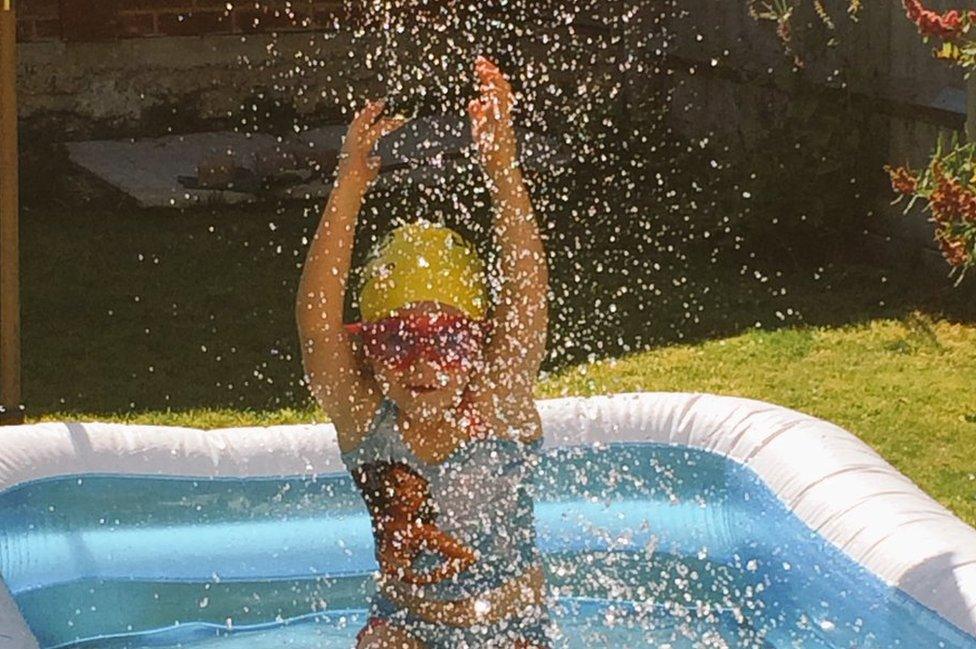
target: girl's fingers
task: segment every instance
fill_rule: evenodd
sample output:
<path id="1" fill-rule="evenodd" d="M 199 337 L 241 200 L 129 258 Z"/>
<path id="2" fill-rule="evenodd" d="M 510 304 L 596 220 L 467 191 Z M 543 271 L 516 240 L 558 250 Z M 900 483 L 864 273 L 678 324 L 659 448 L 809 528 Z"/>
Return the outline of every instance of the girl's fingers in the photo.
<path id="1" fill-rule="evenodd" d="M 410 121 L 409 118 L 401 116 L 393 116 L 395 117 L 384 118 L 378 121 L 374 127 L 379 130 L 379 137 L 382 137 L 391 133 L 397 130 Z"/>
<path id="2" fill-rule="evenodd" d="M 358 112 L 353 121 L 353 123 L 360 127 L 371 125 L 376 118 L 382 111 L 387 99 L 383 98 L 375 101 L 368 101 L 365 107 Z"/>
<path id="3" fill-rule="evenodd" d="M 480 130 L 484 122 L 485 116 L 485 111 L 486 107 L 484 103 L 481 99 L 475 99 L 468 103 L 468 111 L 472 121 L 472 126 L 476 133 Z"/>
<path id="4" fill-rule="evenodd" d="M 489 59 L 483 55 L 479 55 L 476 59 L 476 68 L 479 72 L 479 73 L 483 70 L 487 71 L 499 69 L 497 65 Z"/>
<path id="5" fill-rule="evenodd" d="M 484 96 L 490 98 L 497 106 L 501 113 L 507 112 L 513 104 L 512 88 L 498 68 L 485 59 L 480 59 L 477 68 L 480 81 L 480 93 Z"/>
<path id="6" fill-rule="evenodd" d="M 508 82 L 501 70 L 494 63 L 483 57 L 479 57 L 476 67 L 476 71 L 482 84 L 482 88 L 489 86 L 494 86 L 500 89 L 504 89 L 508 86 Z"/>
<path id="7" fill-rule="evenodd" d="M 479 85 L 479 91 L 483 94 L 487 92 L 491 84 L 493 70 L 497 69 L 484 57 L 479 56 L 475 66 L 475 70 Z"/>
<path id="8" fill-rule="evenodd" d="M 496 79 L 497 77 L 490 72 L 483 70 L 479 72 L 479 90 L 481 94 L 486 95 L 493 94 L 497 87 Z"/>
<path id="9" fill-rule="evenodd" d="M 493 94 L 488 94 L 479 99 L 479 114 L 482 119 L 491 118 L 497 120 L 502 120 L 504 113 L 504 103 L 500 98 Z"/>
<path id="10" fill-rule="evenodd" d="M 403 126 L 410 119 L 400 116 L 383 118 L 368 128 L 365 139 L 371 149 L 381 138 L 393 132 Z"/>
<path id="11" fill-rule="evenodd" d="M 386 102 L 386 98 L 381 98 L 381 99 L 368 102 L 365 111 L 370 118 L 373 119 L 380 114 L 384 107 Z"/>
<path id="12" fill-rule="evenodd" d="M 471 120 L 472 139 L 480 149 L 485 146 L 490 146 L 493 131 L 488 117 L 488 113 L 491 109 L 487 102 L 481 99 L 476 99 L 469 103 L 468 108 Z"/>

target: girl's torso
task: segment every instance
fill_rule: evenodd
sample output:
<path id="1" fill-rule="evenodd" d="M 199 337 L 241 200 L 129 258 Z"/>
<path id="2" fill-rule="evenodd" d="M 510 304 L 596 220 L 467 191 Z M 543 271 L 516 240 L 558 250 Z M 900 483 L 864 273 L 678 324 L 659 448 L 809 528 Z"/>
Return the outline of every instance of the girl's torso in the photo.
<path id="1" fill-rule="evenodd" d="M 394 401 L 384 398 L 359 446 L 341 455 L 344 462 L 361 489 L 372 516 L 378 561 L 384 573 L 396 572 L 396 566 L 391 566 L 391 554 L 383 549 L 396 546 L 398 561 L 409 555 L 411 574 L 421 575 L 445 566 L 449 556 L 473 557 L 456 570 L 440 573 L 446 576 L 424 588 L 424 597 L 436 600 L 466 599 L 489 591 L 537 566 L 540 558 L 536 544 L 531 483 L 542 439 L 527 444 L 513 439 L 485 436 L 463 440 L 441 463 L 432 463 L 418 457 L 404 441 L 398 422 L 398 408 Z M 392 528 L 424 529 L 425 542 L 408 543 L 405 553 L 403 537 L 389 538 Z M 405 519 L 407 524 L 382 524 L 397 519 Z"/>

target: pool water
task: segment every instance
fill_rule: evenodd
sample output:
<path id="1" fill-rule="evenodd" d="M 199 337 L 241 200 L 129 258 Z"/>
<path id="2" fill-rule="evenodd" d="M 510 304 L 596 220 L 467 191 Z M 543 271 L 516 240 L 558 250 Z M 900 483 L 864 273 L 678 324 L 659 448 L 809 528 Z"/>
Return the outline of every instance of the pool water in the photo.
<path id="1" fill-rule="evenodd" d="M 351 481 L 343 475 L 282 479 L 195 479 L 88 475 L 37 481 L 0 494 L 0 570 L 43 648 L 141 648 L 348 647 L 361 625 L 375 565 L 368 517 Z M 749 469 L 708 452 L 651 444 L 623 444 L 601 449 L 583 448 L 547 450 L 538 473 L 536 515 L 559 647 L 620 646 L 786 648 L 976 648 L 976 640 L 859 567 L 792 516 Z"/>

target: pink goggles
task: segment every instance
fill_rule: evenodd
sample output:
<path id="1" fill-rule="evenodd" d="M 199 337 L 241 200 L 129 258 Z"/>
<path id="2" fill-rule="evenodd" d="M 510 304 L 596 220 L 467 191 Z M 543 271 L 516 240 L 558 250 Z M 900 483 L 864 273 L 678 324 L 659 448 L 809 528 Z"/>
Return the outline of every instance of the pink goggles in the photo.
<path id="1" fill-rule="evenodd" d="M 470 362 L 484 342 L 492 327 L 491 320 L 473 320 L 464 316 L 437 313 L 405 316 L 392 316 L 376 322 L 346 324 L 348 333 L 362 335 L 366 355 L 395 369 L 404 370 L 417 358 L 422 356 L 443 368 L 456 368 Z"/>

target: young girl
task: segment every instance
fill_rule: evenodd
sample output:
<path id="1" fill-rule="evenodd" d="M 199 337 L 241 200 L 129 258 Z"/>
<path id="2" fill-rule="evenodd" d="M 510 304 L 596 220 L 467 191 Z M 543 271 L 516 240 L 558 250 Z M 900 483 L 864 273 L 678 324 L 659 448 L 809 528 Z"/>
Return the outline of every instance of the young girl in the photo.
<path id="1" fill-rule="evenodd" d="M 528 488 L 543 433 L 532 387 L 544 355 L 548 314 L 548 270 L 544 251 L 517 159 L 517 143 L 511 117 L 513 91 L 495 64 L 480 56 L 476 63 L 481 95 L 467 106 L 474 138 L 493 201 L 501 277 L 499 300 L 489 316 L 487 282 L 483 265 L 471 246 L 451 229 L 421 221 L 394 229 L 366 268 L 359 298 L 362 322 L 344 326 L 342 316 L 358 212 L 382 162 L 371 153 L 376 141 L 405 124 L 404 118 L 381 116 L 384 101 L 371 102 L 354 118 L 345 140 L 336 182 L 313 240 L 302 275 L 296 308 L 306 379 L 315 398 L 334 422 L 343 459 L 359 487 L 371 515 L 380 574 L 368 621 L 357 637 L 357 648 L 455 648 L 471 647 L 538 648 L 550 646 L 543 576 L 533 523 L 533 504 Z M 360 345 L 366 362 L 359 362 Z"/>

